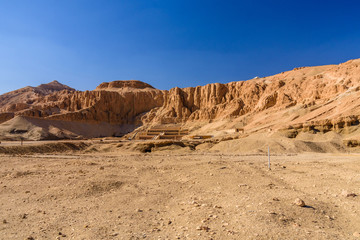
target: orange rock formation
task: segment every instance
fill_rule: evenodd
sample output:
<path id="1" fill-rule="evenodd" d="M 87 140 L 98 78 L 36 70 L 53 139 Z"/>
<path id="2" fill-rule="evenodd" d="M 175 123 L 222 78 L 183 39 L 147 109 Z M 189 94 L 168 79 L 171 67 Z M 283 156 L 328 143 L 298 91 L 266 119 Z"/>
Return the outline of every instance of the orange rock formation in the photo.
<path id="1" fill-rule="evenodd" d="M 95 123 L 105 122 L 113 125 L 130 124 L 137 126 L 145 124 L 154 124 L 204 122 L 228 119 L 235 123 L 241 122 L 246 130 L 279 129 L 291 129 L 305 131 L 329 131 L 359 124 L 360 108 L 358 104 L 360 96 L 360 58 L 342 64 L 313 67 L 304 67 L 281 73 L 273 76 L 223 84 L 218 83 L 181 89 L 176 87 L 168 91 L 155 89 L 148 84 L 138 81 L 117 81 L 101 84 L 93 91 L 77 91 L 56 81 L 36 87 L 28 87 L 4 94 L 0 96 L 0 123 L 10 119 L 15 116 L 24 116 L 55 120 Z"/>

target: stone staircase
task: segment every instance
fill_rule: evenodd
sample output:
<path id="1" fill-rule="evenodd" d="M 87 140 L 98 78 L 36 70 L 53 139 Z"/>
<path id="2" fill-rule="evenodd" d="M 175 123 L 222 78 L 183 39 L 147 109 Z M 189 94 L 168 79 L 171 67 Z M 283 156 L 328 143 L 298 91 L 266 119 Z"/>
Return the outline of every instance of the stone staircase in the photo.
<path id="1" fill-rule="evenodd" d="M 185 136 L 189 134 L 189 132 L 187 129 L 183 129 L 180 127 L 171 127 L 159 126 L 157 127 L 153 127 L 149 129 L 146 131 L 140 132 L 136 134 L 135 139 L 140 140 L 156 140 L 161 139 L 176 140 L 180 140 Z"/>

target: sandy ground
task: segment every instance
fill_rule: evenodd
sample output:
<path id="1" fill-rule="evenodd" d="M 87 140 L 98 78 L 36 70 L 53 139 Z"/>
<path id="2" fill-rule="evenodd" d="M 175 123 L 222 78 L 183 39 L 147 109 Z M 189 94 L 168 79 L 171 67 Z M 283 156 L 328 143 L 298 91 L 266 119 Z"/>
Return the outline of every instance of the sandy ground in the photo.
<path id="1" fill-rule="evenodd" d="M 97 143 L 102 142 L 104 143 L 119 142 L 117 139 L 117 141 L 111 140 L 105 140 L 98 138 L 100 139 L 82 140 L 51 140 L 31 141 L 22 141 L 24 142 L 18 141 L 1 141 L 0 143 L 0 147 L 5 146 L 5 147 L 10 146 L 20 146 L 25 145 L 23 146 L 29 145 L 27 146 L 41 145 L 53 143 L 77 143 L 81 142 L 88 143 Z"/>
<path id="2" fill-rule="evenodd" d="M 360 239 L 360 196 L 346 196 L 345 191 L 360 195 L 360 155 L 352 154 L 314 154 L 282 155 L 272 156 L 272 171 L 267 171 L 267 157 L 259 155 L 194 154 L 167 153 L 136 154 L 106 153 L 88 154 L 38 155 L 20 156 L 0 155 L 0 239 L 256 239 Z M 297 196 L 305 201 L 306 207 L 300 207 L 293 204 Z"/>

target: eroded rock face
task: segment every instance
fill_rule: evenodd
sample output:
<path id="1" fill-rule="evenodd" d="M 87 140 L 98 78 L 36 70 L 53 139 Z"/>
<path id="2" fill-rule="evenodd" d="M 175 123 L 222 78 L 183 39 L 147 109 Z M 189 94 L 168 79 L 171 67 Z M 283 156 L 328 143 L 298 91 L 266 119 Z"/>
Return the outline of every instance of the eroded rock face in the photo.
<path id="1" fill-rule="evenodd" d="M 58 120 L 84 122 L 95 123 L 106 122 L 112 124 L 141 124 L 140 119 L 138 116 L 149 111 L 154 108 L 162 106 L 163 102 L 163 92 L 154 88 L 148 84 L 137 81 L 117 81 L 109 83 L 103 83 L 93 91 L 76 91 L 67 87 L 61 88 L 55 83 L 55 88 L 49 88 L 54 86 L 54 82 L 34 88 L 30 87 L 5 94 L 2 103 L 1 112 L 5 112 L 17 115 Z M 44 89 L 48 90 L 38 93 L 38 89 Z"/>
<path id="2" fill-rule="evenodd" d="M 154 89 L 152 86 L 146 83 L 136 80 L 130 80 L 126 81 L 119 81 L 105 82 L 99 85 L 96 89 L 97 90 L 119 89 L 129 88 L 134 89 L 146 89 L 146 88 L 150 89 Z"/>
<path id="3" fill-rule="evenodd" d="M 244 121 L 247 129 L 260 129 L 264 128 L 281 129 L 286 128 L 303 131 L 315 129 L 324 131 L 347 127 L 359 123 L 360 109 L 358 103 L 360 99 L 360 60 L 356 59 L 339 65 L 332 65 L 316 67 L 304 67 L 281 73 L 273 76 L 223 84 L 218 83 L 180 89 L 176 87 L 169 90 L 158 90 L 147 84 L 136 80 L 102 83 L 93 91 L 77 91 L 59 83 L 54 82 L 36 87 L 27 87 L 0 96 L 0 112 L 9 114 L 0 116 L 0 120 L 18 115 L 56 120 L 96 123 L 125 124 L 141 125 L 147 124 L 183 123 L 227 119 L 232 119 L 236 121 Z M 351 121 L 346 119 L 356 119 Z"/>
<path id="4" fill-rule="evenodd" d="M 342 128 L 342 118 L 360 114 L 360 109 L 356 103 L 360 100 L 360 59 L 349 61 L 339 65 L 332 65 L 316 67 L 305 67 L 264 78 L 258 78 L 242 82 L 233 82 L 226 84 L 209 84 L 205 86 L 180 89 L 176 88 L 164 92 L 164 103 L 160 108 L 154 109 L 142 118 L 143 122 L 174 123 L 180 123 L 199 120 L 203 121 L 220 119 L 246 117 L 250 128 L 255 128 L 261 125 L 269 125 L 275 128 L 281 128 L 288 125 L 301 123 L 309 125 L 314 124 L 323 128 Z M 329 125 L 328 120 L 336 121 Z"/>
<path id="5" fill-rule="evenodd" d="M 234 83 L 223 84 L 217 83 L 204 86 L 193 87 L 181 89 L 179 88 L 174 88 L 169 91 L 164 91 L 164 102 L 163 106 L 152 113 L 143 117 L 143 122 L 149 122 L 153 121 L 163 123 L 176 123 L 188 121 L 207 120 L 243 115 L 251 111 L 266 87 L 260 84 L 253 84 L 249 82 L 232 82 Z"/>
<path id="6" fill-rule="evenodd" d="M 19 112 L 23 110 L 31 108 L 35 105 L 38 100 L 47 96 L 61 92 L 64 94 L 68 94 L 75 91 L 75 89 L 69 87 L 58 82 L 55 80 L 47 84 L 42 84 L 37 87 L 32 87 L 28 86 L 11 92 L 0 95 L 0 113 L 9 112 Z M 56 95 L 51 98 L 56 98 Z"/>
<path id="7" fill-rule="evenodd" d="M 97 122 L 107 122 L 113 124 L 141 124 L 138 119 L 138 116 L 149 111 L 154 108 L 162 105 L 162 92 L 157 90 L 152 91 L 119 93 L 108 91 L 96 91 L 76 92 L 73 94 L 64 98 L 60 105 L 56 102 L 54 103 L 53 108 L 62 110 L 66 110 L 66 113 L 58 114 L 53 114 L 46 117 L 53 119 L 72 121 Z"/>
<path id="8" fill-rule="evenodd" d="M 80 121 L 93 123 L 100 122 L 105 122 L 113 124 L 139 124 L 137 116 L 154 108 L 162 105 L 162 92 L 158 90 L 135 92 L 120 92 L 106 91 L 86 91 L 82 92 L 78 91 L 72 92 L 60 92 L 45 96 L 39 97 L 35 100 L 33 105 L 15 113 L 19 115 L 42 118 L 47 118 L 68 121 Z"/>

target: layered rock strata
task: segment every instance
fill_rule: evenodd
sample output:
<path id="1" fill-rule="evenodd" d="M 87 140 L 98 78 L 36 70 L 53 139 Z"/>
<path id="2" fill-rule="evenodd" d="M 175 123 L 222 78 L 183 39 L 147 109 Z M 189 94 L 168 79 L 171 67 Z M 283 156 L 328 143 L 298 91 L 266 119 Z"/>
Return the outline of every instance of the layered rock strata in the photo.
<path id="1" fill-rule="evenodd" d="M 148 84 L 138 81 L 117 81 L 101 84 L 93 91 L 77 91 L 55 81 L 35 88 L 29 87 L 5 94 L 0 96 L 0 123 L 16 115 L 57 120 L 93 123 L 99 123 L 103 122 L 115 125 L 130 124 L 135 126 L 151 124 L 160 124 L 175 123 L 188 124 L 192 122 L 206 122 L 227 119 L 235 122 L 240 122 L 247 130 L 276 129 L 296 129 L 303 131 L 330 131 L 359 124 L 360 108 L 358 104 L 360 97 L 360 60 L 356 59 L 342 64 L 313 67 L 304 67 L 281 73 L 273 76 L 224 84 L 218 83 L 195 87 L 183 88 L 175 88 L 168 90 L 157 90 Z"/>

